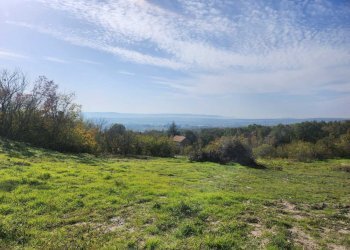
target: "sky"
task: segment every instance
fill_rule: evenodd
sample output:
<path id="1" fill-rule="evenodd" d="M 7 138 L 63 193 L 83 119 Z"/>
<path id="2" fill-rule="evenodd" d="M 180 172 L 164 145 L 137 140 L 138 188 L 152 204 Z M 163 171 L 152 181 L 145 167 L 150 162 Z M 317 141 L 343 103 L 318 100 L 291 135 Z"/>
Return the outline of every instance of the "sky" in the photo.
<path id="1" fill-rule="evenodd" d="M 76 93 L 76 102 L 82 105 L 83 111 L 133 113 L 175 113 L 220 115 L 238 118 L 286 118 L 341 117 L 350 118 L 350 0 L 340 0 L 198 0 L 0 0 L 0 69 L 21 69 L 32 82 L 37 76 L 44 75 L 58 83 L 62 91 Z"/>

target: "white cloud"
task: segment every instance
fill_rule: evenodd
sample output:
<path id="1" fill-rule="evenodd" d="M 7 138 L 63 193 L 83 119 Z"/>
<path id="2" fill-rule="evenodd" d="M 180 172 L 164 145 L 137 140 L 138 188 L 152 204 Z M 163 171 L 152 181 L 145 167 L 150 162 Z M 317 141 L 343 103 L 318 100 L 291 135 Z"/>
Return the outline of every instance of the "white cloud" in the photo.
<path id="1" fill-rule="evenodd" d="M 218 74 L 201 74 L 197 75 L 192 78 L 171 82 L 171 86 L 175 87 L 178 86 L 179 90 L 188 92 L 194 95 L 217 95 L 239 93 L 284 93 L 301 95 L 306 94 L 317 94 L 318 92 L 327 91 L 350 94 L 350 72 L 347 67 L 339 68 L 329 71 L 315 67 L 303 69 L 278 71 L 276 72 L 251 72 L 247 73 L 237 72 L 226 72 Z"/>
<path id="2" fill-rule="evenodd" d="M 75 45 L 87 47 L 109 53 L 132 62 L 169 68 L 186 72 L 193 76 L 182 81 L 166 80 L 155 80 L 158 84 L 162 84 L 191 93 L 216 94 L 244 92 L 260 93 L 286 91 L 290 93 L 304 93 L 309 91 L 330 90 L 339 91 L 344 88 L 348 89 L 347 80 L 350 62 L 350 31 L 347 24 L 342 22 L 341 18 L 350 14 L 350 5 L 338 5 L 326 0 L 294 1 L 280 0 L 267 4 L 262 1 L 221 1 L 179 0 L 175 2 L 179 9 L 172 9 L 169 3 L 150 0 L 107 0 L 103 1 L 65 0 L 30 0 L 38 2 L 50 8 L 68 13 L 83 24 L 70 29 L 57 25 L 43 27 L 39 25 L 24 23 L 12 23 L 54 36 Z M 341 85 L 332 84 L 335 82 L 346 82 Z"/>
<path id="3" fill-rule="evenodd" d="M 349 36 L 349 31 L 339 28 L 323 31 L 317 31 L 311 27 L 305 27 L 299 23 L 304 17 L 299 12 L 301 8 L 300 4 L 281 1 L 278 11 L 269 6 L 265 6 L 254 1 L 238 2 L 233 7 L 240 8 L 240 11 L 231 16 L 225 13 L 225 6 L 214 4 L 218 1 L 178 1 L 185 11 L 181 12 L 174 12 L 146 0 L 116 1 L 49 0 L 36 0 L 52 8 L 71 13 L 77 18 L 96 27 L 97 33 L 87 32 L 90 40 L 97 41 L 106 51 L 136 62 L 168 67 L 173 68 L 196 68 L 202 70 L 215 70 L 239 66 L 271 66 L 263 60 L 266 55 L 272 58 L 276 66 L 286 62 L 283 57 L 291 50 L 307 50 L 309 46 L 320 45 L 331 46 Z M 310 12 L 326 13 L 329 2 L 322 1 L 311 2 L 307 7 Z M 138 50 L 146 43 L 149 47 L 154 47 L 167 56 L 160 58 Z M 302 61 L 305 56 L 300 54 L 292 54 L 296 59 L 292 62 L 298 67 L 298 60 Z M 76 36 L 83 40 L 83 34 L 87 30 L 74 30 Z M 226 46 L 217 46 L 222 41 L 226 41 Z M 322 6 L 326 9 L 322 10 Z"/>
<path id="4" fill-rule="evenodd" d="M 185 66 L 181 64 L 167 59 L 143 54 L 139 52 L 114 46 L 109 45 L 102 41 L 97 38 L 87 38 L 74 34 L 74 31 L 64 30 L 66 31 L 58 31 L 49 27 L 42 27 L 22 22 L 18 22 L 8 21 L 7 23 L 31 29 L 36 31 L 42 33 L 48 34 L 58 39 L 60 39 L 75 45 L 86 47 L 98 50 L 122 57 L 122 58 L 138 63 L 151 65 L 171 68 L 174 69 L 179 69 Z"/>

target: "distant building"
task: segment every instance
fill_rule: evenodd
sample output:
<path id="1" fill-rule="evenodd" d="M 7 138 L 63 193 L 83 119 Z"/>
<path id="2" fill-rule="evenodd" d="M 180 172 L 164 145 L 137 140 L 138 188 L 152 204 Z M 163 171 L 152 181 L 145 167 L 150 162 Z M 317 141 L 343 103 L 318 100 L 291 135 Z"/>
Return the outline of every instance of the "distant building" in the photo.
<path id="1" fill-rule="evenodd" d="M 185 136 L 177 135 L 173 137 L 173 141 L 180 147 L 184 147 L 190 144 L 190 142 Z"/>

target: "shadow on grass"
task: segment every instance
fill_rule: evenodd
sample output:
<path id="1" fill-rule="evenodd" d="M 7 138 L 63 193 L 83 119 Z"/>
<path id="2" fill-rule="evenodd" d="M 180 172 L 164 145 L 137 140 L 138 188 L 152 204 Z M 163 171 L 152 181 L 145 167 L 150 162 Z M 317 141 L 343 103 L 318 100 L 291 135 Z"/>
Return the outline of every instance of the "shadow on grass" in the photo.
<path id="1" fill-rule="evenodd" d="M 85 154 L 79 154 L 73 155 L 74 154 L 70 155 L 74 160 L 81 164 L 91 165 L 92 166 L 96 166 L 100 165 L 103 160 L 102 158 L 94 156 L 95 155 Z"/>
<path id="2" fill-rule="evenodd" d="M 63 162 L 69 160 L 73 160 L 77 162 L 82 164 L 93 165 L 98 165 L 104 159 L 88 154 L 80 154 L 66 153 L 62 153 L 48 149 L 38 148 L 27 143 L 14 141 L 0 138 L 0 151 L 8 156 L 8 157 L 23 158 L 39 157 L 40 158 L 49 158 L 54 161 Z"/>
<path id="3" fill-rule="evenodd" d="M 10 192 L 17 188 L 21 183 L 19 181 L 15 180 L 5 180 L 0 182 L 0 189 L 1 191 Z"/>
<path id="4" fill-rule="evenodd" d="M 25 143 L 9 141 L 10 140 L 1 140 L 0 143 L 2 151 L 1 149 L 1 151 L 11 157 L 16 157 L 20 158 L 27 157 L 31 157 L 35 156 L 35 152 L 32 151 Z"/>

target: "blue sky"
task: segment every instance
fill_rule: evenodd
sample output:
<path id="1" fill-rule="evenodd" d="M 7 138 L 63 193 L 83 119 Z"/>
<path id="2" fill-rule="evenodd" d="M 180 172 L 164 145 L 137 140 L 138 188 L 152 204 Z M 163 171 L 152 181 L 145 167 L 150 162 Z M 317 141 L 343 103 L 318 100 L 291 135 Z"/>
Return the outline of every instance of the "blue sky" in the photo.
<path id="1" fill-rule="evenodd" d="M 19 68 L 33 81 L 37 75 L 45 75 L 58 83 L 63 91 L 76 93 L 76 101 L 83 105 L 83 111 L 107 111 L 127 113 L 179 113 L 212 114 L 241 118 L 320 117 L 350 117 L 350 1 L 305 0 L 237 1 L 225 0 L 18 0 L 0 0 L 0 68 L 12 69 Z"/>

